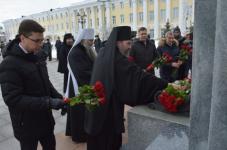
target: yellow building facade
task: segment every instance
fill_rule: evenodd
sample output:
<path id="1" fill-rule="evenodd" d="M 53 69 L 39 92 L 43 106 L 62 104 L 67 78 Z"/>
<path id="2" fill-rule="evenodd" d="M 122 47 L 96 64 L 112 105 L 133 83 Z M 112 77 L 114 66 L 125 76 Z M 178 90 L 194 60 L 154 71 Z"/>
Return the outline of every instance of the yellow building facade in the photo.
<path id="1" fill-rule="evenodd" d="M 102 40 L 106 40 L 113 26 L 118 26 L 127 25 L 132 27 L 132 30 L 137 31 L 138 28 L 143 26 L 147 28 L 151 38 L 158 39 L 161 35 L 165 27 L 166 22 L 169 21 L 171 28 L 178 26 L 181 28 L 183 35 L 192 24 L 193 26 L 194 14 L 194 0 L 104 0 L 88 0 L 83 2 L 72 4 L 71 6 L 62 8 L 52 9 L 51 10 L 30 15 L 15 19 L 11 19 L 3 22 L 8 39 L 13 39 L 17 33 L 20 22 L 24 19 L 33 19 L 40 23 L 46 29 L 45 33 L 45 37 L 55 40 L 59 35 L 62 39 L 65 33 L 71 33 L 75 36 L 77 36 L 79 30 L 83 28 L 94 28 L 96 34 L 99 34 Z"/>

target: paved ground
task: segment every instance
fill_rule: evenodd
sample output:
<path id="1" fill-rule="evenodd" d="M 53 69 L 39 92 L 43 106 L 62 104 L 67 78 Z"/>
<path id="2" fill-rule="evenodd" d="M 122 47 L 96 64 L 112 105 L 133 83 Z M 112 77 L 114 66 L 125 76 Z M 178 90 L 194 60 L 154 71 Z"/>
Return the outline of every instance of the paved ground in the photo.
<path id="1" fill-rule="evenodd" d="M 14 138 L 10 119 L 8 109 L 4 102 L 2 98 L 1 91 L 0 92 L 0 150 L 19 150 L 20 148 L 18 141 Z M 64 136 L 65 127 L 66 121 L 66 116 L 61 116 L 59 111 L 53 111 L 56 123 L 55 127 L 55 131 L 57 143 L 57 150 L 84 150 L 86 149 L 86 145 L 85 143 L 81 144 L 74 143 L 69 137 Z M 54 61 L 48 62 L 48 68 L 50 79 L 54 86 L 58 91 L 62 93 L 63 81 L 63 75 L 58 73 L 57 72 L 57 66 L 58 64 L 56 60 L 52 60 Z M 127 134 L 123 134 L 123 143 L 127 142 Z M 126 107 L 126 112 L 129 108 L 130 107 Z M 38 150 L 41 150 L 40 146 Z M 0 58 L 0 63 L 1 61 L 1 56 Z"/>

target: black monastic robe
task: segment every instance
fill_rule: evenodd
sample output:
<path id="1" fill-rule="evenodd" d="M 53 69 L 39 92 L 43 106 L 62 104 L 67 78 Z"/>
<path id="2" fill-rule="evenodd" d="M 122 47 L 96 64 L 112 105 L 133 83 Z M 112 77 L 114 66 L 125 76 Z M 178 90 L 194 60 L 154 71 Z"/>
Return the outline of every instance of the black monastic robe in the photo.
<path id="1" fill-rule="evenodd" d="M 107 95 L 111 97 L 107 97 L 107 101 L 106 105 L 102 106 L 91 112 L 87 111 L 86 114 L 85 129 L 88 134 L 88 139 L 87 150 L 119 150 L 121 146 L 121 135 L 124 130 L 124 123 L 123 119 L 124 113 L 124 104 L 132 106 L 146 104 L 151 102 L 154 100 L 154 96 L 157 91 L 164 89 L 168 85 L 167 81 L 158 78 L 149 73 L 144 72 L 143 70 L 134 63 L 128 61 L 127 57 L 124 56 L 116 49 L 114 60 L 114 82 L 106 84 L 108 78 L 104 79 L 100 78 L 99 80 L 105 84 L 106 92 Z M 110 94 L 108 84 L 113 84 L 113 89 Z M 102 49 L 98 57 L 102 57 L 104 52 Z M 102 61 L 96 61 L 97 65 L 102 64 Z M 103 74 L 105 71 L 103 69 Z"/>
<path id="2" fill-rule="evenodd" d="M 73 48 L 69 54 L 68 58 L 69 64 L 76 79 L 79 87 L 90 83 L 92 69 L 93 65 L 93 61 L 92 60 L 87 54 L 85 50 L 85 47 L 80 44 L 79 44 L 74 47 Z M 78 142 L 85 142 L 87 137 L 85 132 L 84 129 L 84 119 L 85 107 L 82 105 L 78 105 L 76 106 L 70 107 L 68 111 L 67 121 L 66 130 L 66 135 L 71 136 L 72 136 L 72 140 Z M 69 97 L 74 97 L 75 95 L 74 93 L 72 80 L 70 77 L 69 93 Z"/>

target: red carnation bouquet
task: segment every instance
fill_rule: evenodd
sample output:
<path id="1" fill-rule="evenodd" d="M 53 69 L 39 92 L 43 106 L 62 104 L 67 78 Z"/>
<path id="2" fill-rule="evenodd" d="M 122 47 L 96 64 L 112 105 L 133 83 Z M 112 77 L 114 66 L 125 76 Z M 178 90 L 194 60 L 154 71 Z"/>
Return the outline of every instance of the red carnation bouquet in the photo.
<path id="1" fill-rule="evenodd" d="M 179 112 L 179 109 L 186 104 L 190 104 L 190 97 L 191 81 L 189 79 L 185 79 L 187 80 L 178 81 L 174 83 L 180 85 L 181 88 L 179 89 L 175 89 L 172 85 L 168 85 L 168 87 L 164 90 L 161 93 L 158 97 L 158 100 L 162 106 L 163 106 L 166 111 L 173 113 Z M 189 106 L 191 105 L 187 105 L 189 110 Z"/>
<path id="2" fill-rule="evenodd" d="M 158 68 L 162 65 L 165 64 L 172 62 L 173 58 L 172 57 L 169 53 L 165 52 L 164 52 L 162 56 L 157 59 L 156 59 L 151 63 L 153 64 L 148 65 L 146 69 L 147 72 L 148 70 L 148 72 L 154 69 L 155 67 Z"/>
<path id="3" fill-rule="evenodd" d="M 178 58 L 179 60 L 183 61 L 183 62 L 188 60 L 190 55 L 192 55 L 192 47 L 187 44 L 183 44 L 181 47 L 180 52 Z"/>
<path id="4" fill-rule="evenodd" d="M 72 106 L 80 104 L 84 104 L 88 110 L 92 111 L 93 110 L 97 107 L 105 104 L 106 102 L 106 98 L 103 84 L 99 81 L 97 81 L 94 85 L 94 86 L 85 85 L 81 87 L 79 87 L 79 92 L 80 94 L 75 97 L 70 98 L 66 98 L 64 99 L 65 103 L 71 104 L 69 105 Z"/>

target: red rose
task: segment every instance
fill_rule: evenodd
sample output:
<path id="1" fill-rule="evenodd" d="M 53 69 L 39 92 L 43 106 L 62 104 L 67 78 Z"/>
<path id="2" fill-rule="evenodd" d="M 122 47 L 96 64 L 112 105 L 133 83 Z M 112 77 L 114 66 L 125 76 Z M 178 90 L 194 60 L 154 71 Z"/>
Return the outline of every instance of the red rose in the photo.
<path id="1" fill-rule="evenodd" d="M 170 55 L 166 52 L 163 53 L 164 59 L 165 57 L 167 62 L 171 62 L 173 59 L 171 55 Z"/>
<path id="2" fill-rule="evenodd" d="M 153 70 L 154 69 L 154 65 L 153 64 L 149 64 L 147 68 L 146 67 L 146 71 L 148 71 L 148 72 Z"/>
<path id="3" fill-rule="evenodd" d="M 184 45 L 181 46 L 181 49 L 187 49 L 188 46 L 184 44 Z"/>
<path id="4" fill-rule="evenodd" d="M 63 98 L 64 103 L 69 103 L 70 101 L 70 99 L 68 98 Z"/>
<path id="5" fill-rule="evenodd" d="M 106 101 L 105 97 L 100 98 L 98 100 L 100 105 L 104 105 L 106 102 Z"/>
<path id="6" fill-rule="evenodd" d="M 97 92 L 103 91 L 104 88 L 102 83 L 100 81 L 96 81 L 95 86 L 94 84 L 93 89 L 96 93 Z"/>
<path id="7" fill-rule="evenodd" d="M 130 62 L 134 62 L 135 61 L 134 57 L 130 56 L 128 56 L 128 61 Z"/>
<path id="8" fill-rule="evenodd" d="M 177 98 L 176 101 L 176 106 L 179 106 L 183 104 L 184 102 L 185 101 L 181 98 Z"/>
<path id="9" fill-rule="evenodd" d="M 100 98 L 105 97 L 105 95 L 103 91 L 99 92 L 96 92 L 96 95 Z"/>

